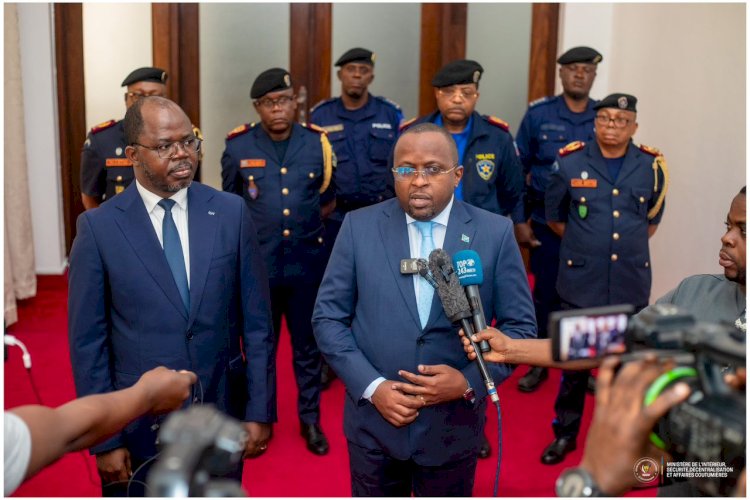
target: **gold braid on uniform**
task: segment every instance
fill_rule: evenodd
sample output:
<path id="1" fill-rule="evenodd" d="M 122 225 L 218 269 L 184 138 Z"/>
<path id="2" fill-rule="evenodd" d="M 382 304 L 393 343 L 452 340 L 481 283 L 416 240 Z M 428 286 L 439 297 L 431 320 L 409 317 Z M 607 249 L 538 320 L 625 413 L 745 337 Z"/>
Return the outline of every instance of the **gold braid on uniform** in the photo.
<path id="1" fill-rule="evenodd" d="M 329 186 L 332 177 L 332 173 L 334 166 L 334 155 L 332 147 L 327 138 L 327 134 L 321 132 L 320 137 L 322 148 L 324 164 L 323 181 L 318 193 L 324 193 Z"/>
<path id="2" fill-rule="evenodd" d="M 658 192 L 658 172 L 660 168 L 664 177 L 661 191 L 654 206 L 652 208 L 647 215 L 649 220 L 653 219 L 659 212 L 664 202 L 667 193 L 669 181 L 669 174 L 665 158 L 660 152 L 655 158 L 652 164 L 653 172 L 654 170 L 654 192 Z"/>

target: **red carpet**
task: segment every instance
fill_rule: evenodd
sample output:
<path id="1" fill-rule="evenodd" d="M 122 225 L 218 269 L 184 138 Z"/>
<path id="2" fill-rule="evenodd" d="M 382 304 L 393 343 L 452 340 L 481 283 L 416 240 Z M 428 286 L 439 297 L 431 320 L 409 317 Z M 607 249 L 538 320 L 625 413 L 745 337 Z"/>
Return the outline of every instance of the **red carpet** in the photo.
<path id="1" fill-rule="evenodd" d="M 292 372 L 289 341 L 287 336 L 281 342 L 278 366 L 278 402 L 279 418 L 269 450 L 260 458 L 246 462 L 243 486 L 250 496 L 267 497 L 350 497 L 348 458 L 342 429 L 343 387 L 338 379 L 323 395 L 322 425 L 330 440 L 331 451 L 326 457 L 317 457 L 308 452 L 299 433 L 295 407 L 296 393 Z M 500 486 L 500 496 L 552 496 L 554 481 L 562 470 L 579 463 L 584 441 L 579 439 L 579 449 L 558 466 L 543 466 L 539 461 L 540 452 L 553 438 L 550 423 L 553 416 L 553 404 L 559 379 L 559 371 L 553 369 L 550 378 L 536 393 L 522 394 L 516 388 L 516 382 L 527 370 L 521 366 L 511 379 L 502 384 L 500 393 L 503 416 L 503 458 Z M 45 406 L 57 406 L 75 397 L 68 351 L 66 324 L 66 305 L 67 283 L 63 276 L 39 276 L 38 297 L 19 303 L 19 322 L 7 330 L 26 344 L 33 359 L 32 375 Z M 28 497 L 99 496 L 100 491 L 94 460 L 85 453 L 70 454 L 25 483 L 14 495 Z M 21 352 L 11 347 L 4 370 L 5 408 L 36 403 L 30 380 L 21 363 Z M 474 489 L 475 497 L 492 495 L 497 455 L 493 444 L 493 456 L 487 460 L 480 460 Z M 489 407 L 487 433 L 491 442 L 497 442 L 497 421 L 494 407 Z M 593 399 L 588 395 L 582 437 L 586 432 L 593 407 Z"/>

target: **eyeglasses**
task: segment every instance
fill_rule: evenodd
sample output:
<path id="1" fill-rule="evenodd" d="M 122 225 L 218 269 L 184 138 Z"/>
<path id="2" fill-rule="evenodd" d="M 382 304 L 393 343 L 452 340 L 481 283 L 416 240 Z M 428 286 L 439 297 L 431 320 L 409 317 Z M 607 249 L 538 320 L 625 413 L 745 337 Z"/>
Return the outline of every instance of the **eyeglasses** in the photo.
<path id="1" fill-rule="evenodd" d="M 265 98 L 255 101 L 255 104 L 269 110 L 273 109 L 277 105 L 280 107 L 284 107 L 290 104 L 295 98 L 295 96 L 282 96 L 276 99 Z"/>
<path id="2" fill-rule="evenodd" d="M 436 178 L 441 175 L 450 173 L 459 166 L 455 166 L 448 170 L 444 170 L 437 166 L 433 165 L 432 166 L 428 166 L 421 170 L 411 167 L 406 166 L 394 167 L 391 169 L 395 176 L 396 180 L 401 181 L 408 181 L 421 174 L 426 179 Z"/>
<path id="3" fill-rule="evenodd" d="M 135 92 L 126 92 L 124 95 L 126 100 L 130 98 L 136 101 L 144 97 L 155 96 L 164 97 L 164 95 L 160 93 L 150 94 L 146 94 Z"/>
<path id="4" fill-rule="evenodd" d="M 623 128 L 627 126 L 632 120 L 622 117 L 618 117 L 612 118 L 606 115 L 596 115 L 595 120 L 596 124 L 604 126 L 608 126 L 611 121 L 616 128 Z"/>
<path id="5" fill-rule="evenodd" d="M 457 94 L 461 98 L 464 100 L 468 100 L 473 98 L 478 94 L 474 89 L 466 88 L 443 87 L 438 89 L 439 94 L 444 97 L 452 97 Z"/>
<path id="6" fill-rule="evenodd" d="M 132 146 L 139 146 L 156 152 L 160 159 L 171 159 L 176 155 L 179 147 L 181 147 L 188 154 L 194 154 L 200 151 L 202 140 L 195 137 L 191 137 L 180 141 L 176 141 L 169 143 L 153 147 L 144 145 L 139 143 L 133 143 Z"/>

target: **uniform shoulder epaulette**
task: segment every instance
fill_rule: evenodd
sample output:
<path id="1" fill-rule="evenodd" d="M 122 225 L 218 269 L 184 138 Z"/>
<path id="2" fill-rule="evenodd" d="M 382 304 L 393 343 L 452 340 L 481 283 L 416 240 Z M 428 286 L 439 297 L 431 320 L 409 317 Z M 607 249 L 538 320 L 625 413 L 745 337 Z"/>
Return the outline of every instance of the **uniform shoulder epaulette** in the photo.
<path id="1" fill-rule="evenodd" d="M 310 130 L 311 130 L 320 134 L 325 134 L 329 133 L 323 128 L 315 124 L 309 122 L 304 126 Z"/>
<path id="2" fill-rule="evenodd" d="M 502 129 L 507 132 L 509 131 L 509 124 L 505 121 L 497 117 L 493 116 L 487 116 L 486 118 L 488 122 L 489 123 L 497 127 Z"/>
<path id="3" fill-rule="evenodd" d="M 652 156 L 660 156 L 663 154 L 656 148 L 641 144 L 638 146 L 640 150 Z"/>
<path id="4" fill-rule="evenodd" d="M 117 124 L 117 120 L 112 119 L 99 124 L 92 127 L 91 131 L 89 131 L 93 134 L 96 134 L 112 127 Z"/>
<path id="5" fill-rule="evenodd" d="M 566 156 L 574 152 L 582 150 L 586 144 L 582 141 L 575 141 L 568 144 L 562 148 L 558 152 L 561 157 Z"/>
<path id="6" fill-rule="evenodd" d="M 529 108 L 532 108 L 541 104 L 549 101 L 549 96 L 545 96 L 530 102 L 528 105 Z"/>
<path id="7" fill-rule="evenodd" d="M 227 134 L 226 139 L 229 140 L 244 134 L 251 130 L 254 124 L 244 124 L 235 128 Z"/>
<path id="8" fill-rule="evenodd" d="M 324 99 L 320 101 L 310 108 L 310 114 L 312 114 L 315 110 L 323 105 L 330 103 L 333 103 L 337 98 L 333 97 L 332 98 Z"/>
<path id="9" fill-rule="evenodd" d="M 400 111 L 401 107 L 395 102 L 385 97 L 381 96 L 375 96 L 375 98 L 391 106 Z"/>
<path id="10" fill-rule="evenodd" d="M 412 125 L 417 119 L 417 117 L 415 117 L 401 123 L 399 127 L 399 132 L 403 131 Z"/>

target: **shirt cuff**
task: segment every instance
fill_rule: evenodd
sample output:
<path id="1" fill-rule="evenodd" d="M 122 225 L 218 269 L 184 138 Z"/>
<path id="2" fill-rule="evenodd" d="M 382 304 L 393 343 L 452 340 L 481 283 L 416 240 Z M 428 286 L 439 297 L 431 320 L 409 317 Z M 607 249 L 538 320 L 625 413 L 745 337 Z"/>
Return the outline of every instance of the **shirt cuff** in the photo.
<path id="1" fill-rule="evenodd" d="M 367 400 L 372 403 L 371 398 L 377 388 L 382 382 L 387 380 L 383 377 L 379 377 L 370 383 L 363 393 L 361 398 Z"/>

